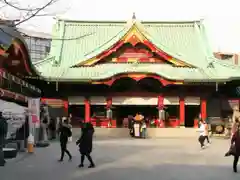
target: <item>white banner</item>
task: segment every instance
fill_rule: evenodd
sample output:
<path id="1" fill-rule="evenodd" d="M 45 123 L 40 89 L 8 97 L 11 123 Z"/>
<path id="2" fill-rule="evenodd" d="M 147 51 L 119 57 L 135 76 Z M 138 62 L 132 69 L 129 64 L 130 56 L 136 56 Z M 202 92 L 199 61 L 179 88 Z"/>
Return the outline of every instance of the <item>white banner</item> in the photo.
<path id="1" fill-rule="evenodd" d="M 80 96 L 70 96 L 69 98 L 68 96 L 69 105 L 84 105 L 85 103 L 84 104 L 85 98 L 86 97 Z"/>
<path id="2" fill-rule="evenodd" d="M 185 105 L 200 105 L 200 97 L 185 97 Z"/>
<path id="3" fill-rule="evenodd" d="M 158 100 L 158 98 L 156 97 L 113 97 L 112 100 L 112 104 L 115 105 L 153 105 L 157 106 Z"/>
<path id="4" fill-rule="evenodd" d="M 92 96 L 94 97 L 90 97 L 91 106 L 92 105 L 106 105 L 107 101 L 106 103 L 106 97 L 102 96 Z"/>
<path id="5" fill-rule="evenodd" d="M 166 105 L 179 105 L 179 97 L 170 96 L 168 97 L 164 97 L 164 101 L 163 104 Z"/>
<path id="6" fill-rule="evenodd" d="M 29 117 L 29 121 L 31 129 L 32 128 L 34 127 L 35 128 L 39 128 L 40 126 L 40 98 L 29 98 L 28 101 Z"/>

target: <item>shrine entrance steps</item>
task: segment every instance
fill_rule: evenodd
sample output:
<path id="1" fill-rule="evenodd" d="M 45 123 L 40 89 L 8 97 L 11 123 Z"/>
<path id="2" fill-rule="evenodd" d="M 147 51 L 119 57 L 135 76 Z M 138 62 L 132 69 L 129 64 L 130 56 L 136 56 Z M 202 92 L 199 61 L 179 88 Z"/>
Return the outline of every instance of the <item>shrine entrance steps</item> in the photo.
<path id="1" fill-rule="evenodd" d="M 199 134 L 197 133 L 197 129 L 193 128 L 148 128 L 147 131 L 148 137 L 151 138 L 197 138 Z M 95 138 L 129 138 L 129 130 L 126 128 L 95 128 Z M 81 129 L 79 128 L 74 128 L 73 131 L 73 137 L 78 139 L 81 133 Z"/>

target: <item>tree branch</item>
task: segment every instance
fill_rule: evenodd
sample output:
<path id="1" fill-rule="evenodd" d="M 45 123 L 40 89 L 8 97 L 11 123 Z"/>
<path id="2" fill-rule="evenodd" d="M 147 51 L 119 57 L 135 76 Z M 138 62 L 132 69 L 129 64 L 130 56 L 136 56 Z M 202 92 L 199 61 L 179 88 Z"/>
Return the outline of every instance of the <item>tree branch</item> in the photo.
<path id="1" fill-rule="evenodd" d="M 40 9 L 42 9 L 42 7 L 46 6 L 44 5 L 45 6 L 34 8 L 23 8 L 15 5 L 11 2 L 7 0 L 1 0 L 4 4 L 17 10 L 22 11 L 36 11 Z M 46 5 L 49 6 L 53 4 L 59 0 L 50 0 Z"/>
<path id="2" fill-rule="evenodd" d="M 2 9 L 6 7 L 7 5 L 6 4 L 1 6 L 0 5 L 0 9 Z"/>
<path id="3" fill-rule="evenodd" d="M 58 1 L 60 0 L 50 0 L 44 5 L 40 7 L 30 8 L 24 8 L 17 5 L 9 0 L 0 0 L 0 1 L 3 5 L 2 8 L 7 6 L 19 11 L 24 12 L 24 16 L 22 20 L 18 21 L 14 26 L 17 26 L 29 20 L 34 17 L 41 16 L 49 16 L 50 14 L 50 13 L 40 13 L 43 11 L 48 7 L 52 5 Z M 51 17 L 52 15 L 53 17 L 53 13 L 51 13 Z"/>

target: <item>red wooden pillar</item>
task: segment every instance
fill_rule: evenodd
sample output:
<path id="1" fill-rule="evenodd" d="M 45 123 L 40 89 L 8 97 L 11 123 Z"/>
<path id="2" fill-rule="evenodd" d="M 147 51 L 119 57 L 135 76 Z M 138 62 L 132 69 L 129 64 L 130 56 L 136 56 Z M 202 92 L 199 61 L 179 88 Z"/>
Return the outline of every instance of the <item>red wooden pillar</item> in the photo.
<path id="1" fill-rule="evenodd" d="M 180 97 L 179 102 L 179 107 L 180 105 L 179 110 L 179 124 L 180 126 L 184 126 L 185 124 L 185 101 L 184 97 Z"/>
<path id="2" fill-rule="evenodd" d="M 206 98 L 201 98 L 201 119 L 206 120 L 207 116 L 207 102 Z"/>
<path id="3" fill-rule="evenodd" d="M 90 100 L 89 99 L 85 99 L 85 122 L 90 122 Z"/>
<path id="4" fill-rule="evenodd" d="M 69 105 L 68 101 L 63 100 L 65 101 L 63 101 L 64 105 L 64 111 L 66 116 L 68 116 L 68 113 Z"/>

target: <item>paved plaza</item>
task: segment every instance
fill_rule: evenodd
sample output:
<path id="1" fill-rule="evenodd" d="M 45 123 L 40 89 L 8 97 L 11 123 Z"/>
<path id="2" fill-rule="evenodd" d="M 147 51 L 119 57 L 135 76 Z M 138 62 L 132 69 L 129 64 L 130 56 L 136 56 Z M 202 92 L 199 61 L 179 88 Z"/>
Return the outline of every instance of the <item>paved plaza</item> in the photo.
<path id="1" fill-rule="evenodd" d="M 145 140 L 137 139 L 118 139 L 96 140 L 94 144 L 94 149 L 93 156 L 97 166 L 95 169 L 87 169 L 88 163 L 86 160 L 86 167 L 82 169 L 77 168 L 79 161 L 79 154 L 74 143 L 69 144 L 69 149 L 71 150 L 74 157 L 72 162 L 65 161 L 62 163 L 57 162 L 59 155 L 59 144 L 55 142 L 49 148 L 36 149 L 35 155 L 19 155 L 17 159 L 8 161 L 7 165 L 0 169 L 0 180 L 14 180 L 18 179 L 29 180 L 78 180 L 82 179 L 93 180 L 141 180 L 199 180 L 213 180 L 228 179 L 235 180 L 240 179 L 240 173 L 236 174 L 232 173 L 232 157 L 224 158 L 224 153 L 228 148 L 229 140 L 214 139 L 211 146 L 204 150 L 200 150 L 199 146 L 195 139 L 164 139 L 149 139 Z"/>

